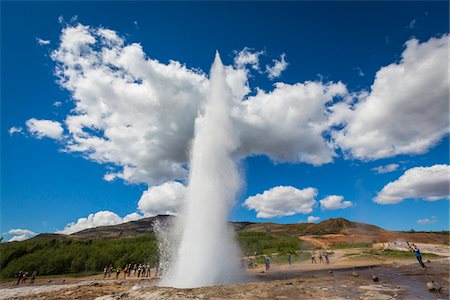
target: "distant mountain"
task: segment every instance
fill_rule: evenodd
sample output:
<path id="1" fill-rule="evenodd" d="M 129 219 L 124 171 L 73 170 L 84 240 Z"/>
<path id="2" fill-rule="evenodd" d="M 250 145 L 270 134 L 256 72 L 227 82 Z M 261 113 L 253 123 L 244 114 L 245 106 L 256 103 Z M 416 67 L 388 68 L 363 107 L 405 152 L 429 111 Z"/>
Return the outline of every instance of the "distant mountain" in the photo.
<path id="1" fill-rule="evenodd" d="M 317 223 L 308 223 L 282 224 L 267 222 L 229 222 L 236 232 L 259 232 L 268 233 L 274 235 L 285 235 L 294 237 L 305 236 L 324 236 L 330 239 L 330 243 L 376 242 L 393 241 L 398 240 L 424 242 L 448 243 L 448 235 L 444 235 L 439 233 L 411 233 L 385 230 L 377 226 L 358 222 L 353 222 L 343 218 L 333 218 Z M 87 229 L 68 235 L 46 233 L 37 235 L 32 239 L 47 239 L 70 238 L 78 240 L 96 240 L 101 239 L 112 240 L 130 237 L 147 236 L 154 234 L 154 226 L 155 222 L 159 222 L 163 226 L 169 226 L 176 218 L 168 215 L 159 215 L 154 217 L 150 217 L 117 225 L 103 226 Z"/>
<path id="2" fill-rule="evenodd" d="M 279 234 L 286 234 L 291 236 L 306 235 L 318 235 L 344 233 L 350 234 L 356 232 L 385 232 L 382 228 L 372 225 L 362 223 L 352 222 L 343 218 L 324 220 L 318 224 L 310 223 L 284 224 L 270 223 L 238 222 L 230 222 L 236 231 L 251 232 L 261 232 Z M 173 221 L 175 217 L 167 215 L 157 215 L 159 216 L 145 218 L 138 220 L 116 225 L 102 226 L 86 229 L 69 235 L 53 234 L 46 233 L 37 235 L 34 239 L 45 239 L 63 237 L 70 237 L 76 239 L 113 239 L 154 234 L 154 222 L 159 222 L 163 226 L 167 226 Z"/>

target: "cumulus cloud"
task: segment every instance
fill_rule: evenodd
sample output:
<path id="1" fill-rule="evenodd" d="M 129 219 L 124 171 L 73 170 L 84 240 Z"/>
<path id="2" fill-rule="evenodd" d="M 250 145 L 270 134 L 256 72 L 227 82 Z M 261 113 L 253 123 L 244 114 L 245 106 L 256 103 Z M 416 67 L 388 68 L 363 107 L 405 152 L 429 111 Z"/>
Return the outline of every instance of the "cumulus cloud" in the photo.
<path id="1" fill-rule="evenodd" d="M 370 93 L 351 108 L 352 113 L 348 116 L 344 130 L 335 131 L 333 135 L 335 142 L 345 151 L 355 158 L 366 160 L 370 160 L 394 156 L 400 154 L 421 154 L 426 152 L 446 135 L 449 129 L 448 113 L 449 109 L 448 62 L 449 35 L 445 35 L 439 38 L 432 38 L 422 43 L 415 39 L 408 40 L 400 62 L 391 64 L 382 68 L 378 71 Z"/>
<path id="2" fill-rule="evenodd" d="M 290 84 L 278 82 L 268 91 L 257 88 L 255 95 L 250 95 L 249 69 L 260 70 L 259 59 L 263 52 L 245 48 L 237 53 L 233 66 L 226 66 L 226 79 L 232 90 L 234 102 L 232 116 L 241 145 L 235 152 L 236 159 L 253 155 L 266 155 L 276 162 L 308 163 L 317 166 L 332 162 L 339 147 L 356 158 L 373 159 L 404 153 L 419 153 L 428 149 L 446 134 L 448 103 L 442 99 L 448 98 L 445 65 L 435 61 L 443 61 L 448 35 L 421 44 L 416 40 L 409 40 L 400 62 L 383 68 L 379 71 L 370 93 L 359 92 L 355 101 L 349 94 L 345 85 L 340 82 L 310 81 Z M 203 110 L 209 83 L 208 77 L 201 71 L 189 68 L 174 59 L 165 64 L 152 57 L 137 43 L 127 43 L 121 35 L 111 29 L 69 24 L 62 29 L 59 46 L 50 55 L 57 65 L 55 70 L 60 87 L 70 92 L 74 107 L 61 121 L 31 119 L 27 122 L 28 130 L 38 138 L 49 137 L 60 139 L 66 152 L 79 154 L 92 161 L 114 167 L 103 178 L 109 181 L 119 178 L 130 183 L 144 183 L 151 187 L 168 182 L 187 180 L 189 149 L 194 132 L 195 119 Z M 283 54 L 278 61 L 280 73 L 286 63 Z M 160 211 L 175 212 L 174 206 L 164 207 Z M 147 212 L 151 214 L 160 210 L 153 207 Z"/>
<path id="3" fill-rule="evenodd" d="M 86 229 L 101 226 L 115 225 L 123 223 L 140 219 L 142 216 L 136 213 L 130 214 L 122 218 L 114 212 L 108 211 L 100 211 L 93 214 L 89 214 L 87 218 L 80 218 L 75 222 L 70 223 L 66 225 L 64 229 L 56 232 L 57 233 L 66 234 L 70 234 Z"/>
<path id="4" fill-rule="evenodd" d="M 285 56 L 287 56 L 283 53 L 284 54 L 281 54 L 280 60 L 273 60 L 273 64 L 272 66 L 266 65 L 266 72 L 268 73 L 268 77 L 271 79 L 274 79 L 279 77 L 283 71 L 287 68 L 288 64 L 285 60 Z"/>
<path id="5" fill-rule="evenodd" d="M 354 204 L 350 201 L 344 201 L 343 202 L 344 198 L 343 196 L 335 195 L 331 195 L 319 201 L 321 206 L 322 211 L 323 210 L 334 210 L 347 208 L 352 206 Z"/>
<path id="6" fill-rule="evenodd" d="M 430 167 L 417 167 L 409 169 L 400 177 L 395 181 L 388 183 L 378 194 L 374 200 L 376 203 L 383 204 L 395 204 L 401 202 L 406 199 L 422 199 L 428 201 L 434 201 L 446 199 L 450 199 L 449 191 L 450 183 L 450 165 L 435 165 Z"/>
<path id="7" fill-rule="evenodd" d="M 21 127 L 13 127 L 15 126 L 11 127 L 8 131 L 10 136 L 14 135 L 15 134 L 22 134 L 23 132 L 23 128 Z"/>
<path id="8" fill-rule="evenodd" d="M 398 169 L 399 165 L 397 164 L 387 164 L 389 165 L 385 165 L 372 168 L 372 172 L 373 170 L 376 174 L 380 174 L 392 172 Z"/>
<path id="9" fill-rule="evenodd" d="M 37 234 L 29 230 L 23 229 L 11 229 L 5 234 L 14 235 L 14 236 L 7 241 L 11 242 L 18 241 L 22 241 L 30 238 Z"/>
<path id="10" fill-rule="evenodd" d="M 37 43 L 40 45 L 48 45 L 50 44 L 50 40 L 45 40 L 40 38 L 36 38 Z"/>
<path id="11" fill-rule="evenodd" d="M 39 139 L 46 137 L 54 139 L 61 139 L 63 133 L 63 129 L 60 122 L 56 121 L 46 120 L 38 120 L 33 118 L 26 121 L 26 125 L 28 129 L 28 131 Z"/>
<path id="12" fill-rule="evenodd" d="M 311 213 L 316 204 L 315 198 L 317 195 L 317 190 L 313 188 L 298 189 L 291 186 L 278 186 L 265 191 L 261 194 L 249 197 L 244 201 L 243 205 L 257 212 L 257 218 L 270 218 L 294 215 L 299 213 L 306 214 Z"/>
<path id="13" fill-rule="evenodd" d="M 261 90 L 254 96 L 250 97 L 234 109 L 234 114 L 241 143 L 240 153 L 244 156 L 258 154 L 266 155 L 279 162 L 304 162 L 314 165 L 320 165 L 331 162 L 336 155 L 333 149 L 323 136 L 328 129 L 328 122 L 327 105 L 336 97 L 340 97 L 348 94 L 345 85 L 341 83 L 306 82 L 294 84 L 276 83 L 274 91 L 266 92 Z"/>
<path id="14" fill-rule="evenodd" d="M 320 217 L 312 216 L 308 216 L 307 221 L 309 223 L 315 223 L 320 220 Z"/>
<path id="15" fill-rule="evenodd" d="M 437 222 L 437 218 L 434 216 L 430 217 L 432 218 L 426 218 L 417 220 L 417 224 L 423 225 L 432 224 Z"/>
<path id="16" fill-rule="evenodd" d="M 234 63 L 237 68 L 244 68 L 248 65 L 252 67 L 255 70 L 260 70 L 259 63 L 259 59 L 260 55 L 264 54 L 264 51 L 256 51 L 253 49 L 246 47 L 244 49 L 236 53 L 236 55 L 234 59 Z"/>
<path id="17" fill-rule="evenodd" d="M 59 47 L 51 54 L 57 65 L 56 71 L 60 86 L 71 92 L 75 108 L 65 117 L 64 124 L 68 133 L 64 137 L 64 151 L 78 153 L 93 161 L 115 165 L 118 169 L 107 173 L 105 180 L 119 178 L 132 183 L 145 183 L 150 186 L 170 181 L 186 179 L 190 142 L 193 136 L 195 118 L 203 108 L 209 81 L 204 73 L 190 69 L 175 60 L 165 64 L 147 56 L 139 44 L 128 44 L 114 31 L 104 28 L 94 28 L 79 24 L 63 28 Z M 331 162 L 336 154 L 332 145 L 325 140 L 324 136 L 328 128 L 328 119 L 331 114 L 326 107 L 336 97 L 340 97 L 348 92 L 342 83 L 322 82 L 311 82 L 292 84 L 277 83 L 271 93 L 259 90 L 257 95 L 244 99 L 250 91 L 246 66 L 257 67 L 260 52 L 246 48 L 237 54 L 234 66 L 226 66 L 227 83 L 231 86 L 235 103 L 232 114 L 242 146 L 235 153 L 241 156 L 264 154 L 276 161 L 306 162 L 315 165 Z M 49 136 L 41 131 L 36 130 L 36 137 Z"/>
<path id="18" fill-rule="evenodd" d="M 141 197 L 138 203 L 138 207 L 141 212 L 146 216 L 153 216 L 161 214 L 170 215 L 174 215 L 178 213 L 184 202 L 186 197 L 186 188 L 183 184 L 176 182 L 168 182 L 161 185 L 152 187 L 145 191 Z"/>

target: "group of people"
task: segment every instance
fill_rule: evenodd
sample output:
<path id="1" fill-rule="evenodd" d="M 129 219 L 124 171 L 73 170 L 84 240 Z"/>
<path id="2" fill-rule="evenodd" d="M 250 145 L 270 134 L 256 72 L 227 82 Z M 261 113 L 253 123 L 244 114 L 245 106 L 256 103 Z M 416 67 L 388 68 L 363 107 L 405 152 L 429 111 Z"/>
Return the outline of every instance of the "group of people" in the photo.
<path id="1" fill-rule="evenodd" d="M 21 284 L 19 283 L 26 284 L 28 278 L 30 274 L 28 274 L 30 273 L 25 271 L 19 270 L 18 274 L 17 275 L 18 278 L 17 285 Z M 31 277 L 30 282 L 32 284 L 34 283 L 37 276 L 38 276 L 38 272 L 39 271 L 35 270 L 31 273 Z"/>
<path id="2" fill-rule="evenodd" d="M 320 263 L 324 263 L 329 264 L 329 259 L 328 252 L 326 251 L 320 250 L 318 253 L 319 264 Z M 311 262 L 312 264 L 317 263 L 316 257 L 316 253 L 313 251 L 311 255 Z"/>
<path id="3" fill-rule="evenodd" d="M 137 278 L 151 277 L 151 270 L 152 266 L 149 264 L 139 264 L 135 263 L 134 265 L 130 264 L 125 265 L 123 269 L 119 266 L 115 268 L 111 265 L 104 267 L 104 278 L 110 278 L 112 273 L 115 273 L 115 279 L 119 279 L 120 274 L 123 270 L 123 280 L 130 277 Z M 154 277 L 160 276 L 159 264 L 156 264 Z"/>

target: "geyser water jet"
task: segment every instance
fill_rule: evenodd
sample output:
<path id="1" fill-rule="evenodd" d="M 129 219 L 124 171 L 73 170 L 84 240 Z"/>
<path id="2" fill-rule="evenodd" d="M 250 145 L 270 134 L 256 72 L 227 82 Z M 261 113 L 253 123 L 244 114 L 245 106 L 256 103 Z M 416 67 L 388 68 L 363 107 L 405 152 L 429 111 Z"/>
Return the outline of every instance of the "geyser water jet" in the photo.
<path id="1" fill-rule="evenodd" d="M 191 151 L 190 172 L 186 205 L 180 216 L 181 235 L 178 248 L 175 254 L 173 264 L 163 280 L 162 284 L 177 287 L 193 287 L 234 282 L 239 280 L 241 272 L 238 246 L 234 240 L 233 233 L 228 226 L 227 219 L 230 210 L 234 203 L 237 192 L 240 186 L 240 177 L 232 153 L 238 146 L 239 141 L 235 133 L 230 115 L 232 103 L 232 93 L 226 82 L 225 69 L 217 52 L 210 73 L 209 91 L 203 114 L 199 115 L 195 122 L 195 135 Z"/>

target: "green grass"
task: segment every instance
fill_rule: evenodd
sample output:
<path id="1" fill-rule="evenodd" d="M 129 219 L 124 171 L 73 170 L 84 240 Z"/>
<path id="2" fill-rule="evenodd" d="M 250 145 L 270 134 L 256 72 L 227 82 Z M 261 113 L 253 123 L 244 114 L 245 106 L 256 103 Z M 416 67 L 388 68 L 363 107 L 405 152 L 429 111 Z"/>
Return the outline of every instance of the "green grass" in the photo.
<path id="1" fill-rule="evenodd" d="M 371 243 L 338 243 L 331 245 L 331 249 L 342 249 L 359 248 L 372 248 L 373 244 Z"/>
<path id="2" fill-rule="evenodd" d="M 237 235 L 237 240 L 241 247 L 242 252 L 245 256 L 257 254 L 257 255 L 266 254 L 278 253 L 281 255 L 287 255 L 287 253 L 294 253 L 299 250 L 304 249 L 308 247 L 308 245 L 300 240 L 296 237 L 291 236 L 282 234 L 273 234 L 262 232 L 239 232 Z"/>
<path id="3" fill-rule="evenodd" d="M 368 249 L 358 253 L 347 253 L 343 255 L 352 259 L 371 258 L 397 259 L 415 259 L 415 254 L 411 252 L 407 251 L 393 250 L 388 249 L 386 250 L 380 251 L 373 249 Z M 423 260 L 431 258 L 440 258 L 441 256 L 435 254 L 429 253 L 422 253 Z"/>
<path id="4" fill-rule="evenodd" d="M 389 258 L 402 259 L 415 258 L 415 254 L 412 252 L 407 251 L 391 250 L 387 250 L 381 251 L 380 254 L 382 257 Z M 437 258 L 441 257 L 441 256 L 431 253 L 422 253 L 422 257 L 424 260 L 430 258 Z"/>

